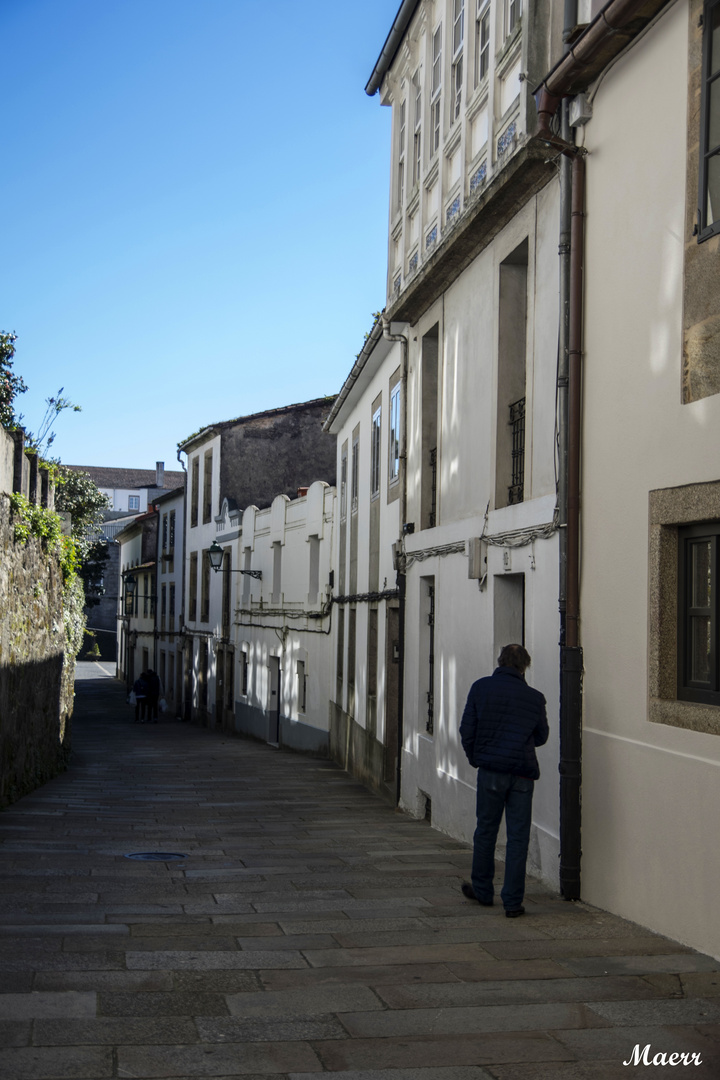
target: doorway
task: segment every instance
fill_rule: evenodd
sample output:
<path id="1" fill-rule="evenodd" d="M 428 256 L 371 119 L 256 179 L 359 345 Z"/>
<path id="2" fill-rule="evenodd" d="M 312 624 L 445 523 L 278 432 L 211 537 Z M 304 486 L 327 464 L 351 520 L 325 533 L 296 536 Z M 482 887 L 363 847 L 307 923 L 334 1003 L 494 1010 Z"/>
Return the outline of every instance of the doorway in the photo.
<path id="1" fill-rule="evenodd" d="M 271 656 L 269 660 L 269 690 L 268 713 L 268 742 L 273 745 L 279 746 L 280 715 L 279 690 L 280 678 L 280 658 Z"/>

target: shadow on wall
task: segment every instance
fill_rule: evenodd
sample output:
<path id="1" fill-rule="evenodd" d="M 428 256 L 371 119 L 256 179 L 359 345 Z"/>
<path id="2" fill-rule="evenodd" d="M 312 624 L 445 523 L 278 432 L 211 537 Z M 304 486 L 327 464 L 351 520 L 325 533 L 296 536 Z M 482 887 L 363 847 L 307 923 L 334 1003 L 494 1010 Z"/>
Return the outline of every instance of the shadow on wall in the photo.
<path id="1" fill-rule="evenodd" d="M 63 702 L 65 678 L 63 653 L 57 653 L 41 661 L 0 665 L 0 807 L 9 805 L 46 782 L 67 767 L 70 751 L 70 716 Z"/>

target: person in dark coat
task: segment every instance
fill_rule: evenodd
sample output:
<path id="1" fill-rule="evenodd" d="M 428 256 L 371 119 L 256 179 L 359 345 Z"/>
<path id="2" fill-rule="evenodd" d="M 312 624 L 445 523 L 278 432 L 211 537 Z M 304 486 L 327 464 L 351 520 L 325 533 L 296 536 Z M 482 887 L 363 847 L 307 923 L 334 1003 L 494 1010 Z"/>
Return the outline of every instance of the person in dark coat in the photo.
<path id="1" fill-rule="evenodd" d="M 154 670 L 148 668 L 147 677 L 147 695 L 148 723 L 158 723 L 158 704 L 161 688 L 160 679 Z"/>
<path id="2" fill-rule="evenodd" d="M 147 684 L 147 672 L 142 672 L 132 685 L 136 700 L 135 709 L 135 723 L 141 722 L 145 722 L 148 689 Z"/>
<path id="3" fill-rule="evenodd" d="M 544 696 L 525 682 L 525 672 L 532 659 L 521 644 L 508 644 L 501 650 L 497 667 L 491 676 L 476 681 L 470 689 L 460 727 L 462 746 L 471 765 L 477 769 L 477 825 L 474 836 L 471 882 L 462 884 L 462 894 L 486 907 L 493 904 L 494 855 L 499 825 L 505 812 L 507 840 L 504 882 L 501 897 L 507 918 L 523 915 L 526 864 L 531 824 L 534 782 L 540 775 L 535 748 L 546 743 L 549 734 Z"/>

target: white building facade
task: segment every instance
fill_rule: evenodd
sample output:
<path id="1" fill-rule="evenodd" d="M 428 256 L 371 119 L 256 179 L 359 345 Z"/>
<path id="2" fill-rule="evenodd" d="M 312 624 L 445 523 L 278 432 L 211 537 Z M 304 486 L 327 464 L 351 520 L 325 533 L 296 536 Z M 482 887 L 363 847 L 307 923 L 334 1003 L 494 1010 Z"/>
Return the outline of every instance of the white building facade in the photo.
<path id="1" fill-rule="evenodd" d="M 184 489 L 178 489 L 155 499 L 155 505 L 158 516 L 158 535 L 156 580 L 157 586 L 156 614 L 158 638 L 157 673 L 160 678 L 169 717 L 182 717 L 183 697 L 183 684 L 181 634 L 183 577 Z"/>
<path id="2" fill-rule="evenodd" d="M 402 534 L 402 509 L 404 505 L 404 449 L 405 373 L 401 343 L 384 337 L 382 320 L 377 320 L 324 425 L 337 439 L 338 504 L 333 563 L 334 589 L 332 656 L 333 675 L 329 687 L 332 755 L 344 768 L 396 801 L 398 744 L 401 707 L 401 596 L 398 586 L 396 557 Z"/>
<path id="3" fill-rule="evenodd" d="M 558 801 L 558 513 L 555 448 L 558 341 L 558 192 L 547 150 L 533 138 L 534 108 L 527 84 L 534 70 L 542 74 L 550 60 L 554 13 L 540 4 L 525 13 L 520 4 L 422 0 L 403 6 L 367 87 L 394 109 L 387 320 L 393 333 L 404 335 L 407 352 L 406 497 L 402 524 L 405 579 L 404 648 L 404 724 L 401 760 L 401 806 L 447 833 L 470 842 L 475 825 L 475 774 L 462 753 L 458 729 L 468 691 L 474 680 L 493 671 L 502 644 L 523 642 L 534 659 L 527 679 L 546 696 L 552 736 L 540 753 L 541 778 L 536 787 L 530 863 L 547 881 L 557 884 L 559 844 Z"/>
<path id="4" fill-rule="evenodd" d="M 712 90 L 720 65 L 717 48 L 720 6 L 681 0 L 625 12 L 627 24 L 642 17 L 647 29 L 611 67 L 575 68 L 566 93 L 584 91 L 593 109 L 584 131 L 587 160 L 584 310 L 582 522 L 580 620 L 583 653 L 582 898 L 720 958 L 720 926 L 714 908 L 720 885 L 720 864 L 715 851 L 715 823 L 720 820 L 719 543 L 720 529 L 720 283 L 717 261 L 720 214 L 717 180 L 718 103 Z M 563 93 L 563 72 L 554 77 L 553 92 Z M 624 123 L 629 107 L 643 122 Z M 615 25 L 613 5 L 604 12 L 610 25 Z"/>
<path id="5" fill-rule="evenodd" d="M 230 537 L 221 514 L 216 542 L 224 549 L 223 572 L 218 573 L 223 590 L 223 619 L 230 621 L 226 657 L 234 655 L 234 673 L 225 675 L 225 686 L 233 685 L 233 716 L 227 718 L 226 728 L 278 746 L 326 757 L 329 750 L 328 696 L 331 657 L 329 641 L 334 613 L 331 601 L 330 568 L 333 539 L 335 489 L 319 480 L 294 500 L 280 493 L 266 509 L 244 508 L 241 529 Z"/>

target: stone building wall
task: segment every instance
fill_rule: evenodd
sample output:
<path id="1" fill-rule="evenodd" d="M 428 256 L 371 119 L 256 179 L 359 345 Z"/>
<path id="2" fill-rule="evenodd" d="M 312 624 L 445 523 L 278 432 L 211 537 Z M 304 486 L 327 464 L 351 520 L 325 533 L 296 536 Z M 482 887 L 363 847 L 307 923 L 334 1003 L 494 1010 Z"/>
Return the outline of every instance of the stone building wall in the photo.
<path id="1" fill-rule="evenodd" d="M 9 804 L 38 787 L 66 767 L 70 749 L 70 728 L 73 699 L 73 664 L 67 665 L 64 654 L 65 638 L 63 619 L 63 582 L 58 560 L 44 552 L 39 541 L 32 536 L 24 546 L 15 542 L 8 495 L 0 491 L 0 807 Z"/>

